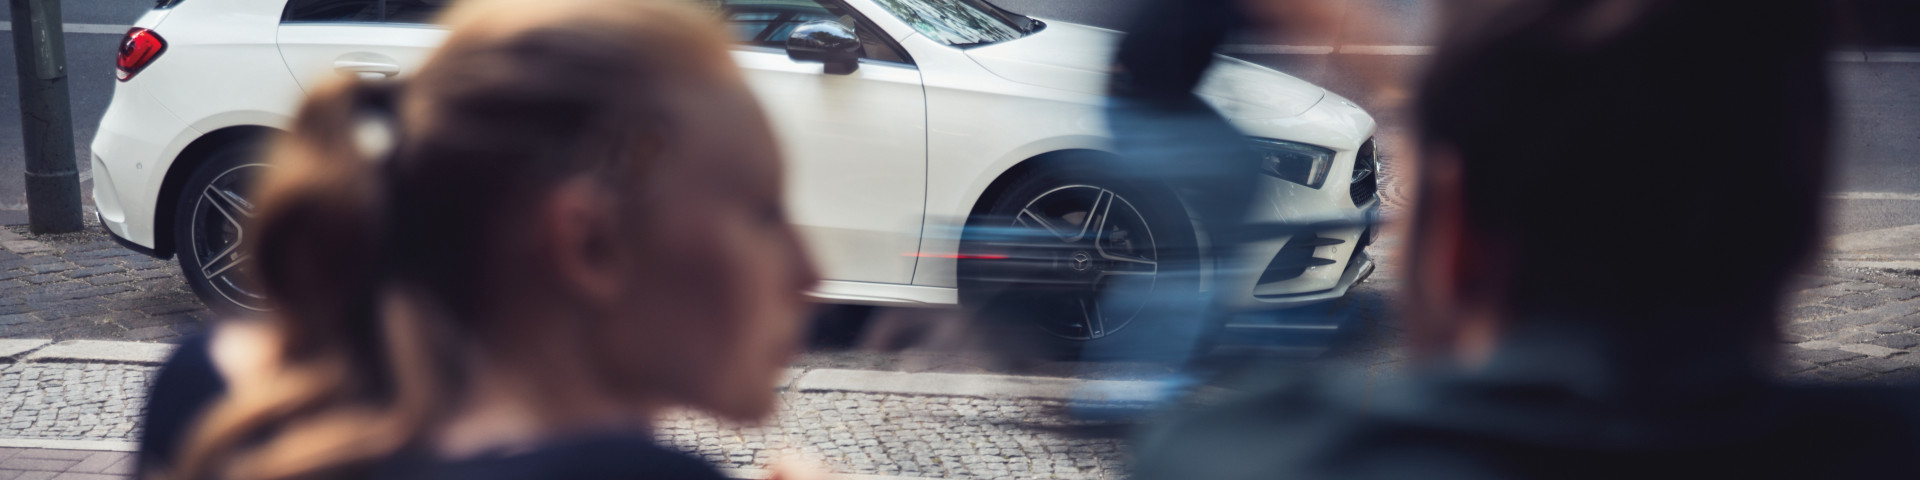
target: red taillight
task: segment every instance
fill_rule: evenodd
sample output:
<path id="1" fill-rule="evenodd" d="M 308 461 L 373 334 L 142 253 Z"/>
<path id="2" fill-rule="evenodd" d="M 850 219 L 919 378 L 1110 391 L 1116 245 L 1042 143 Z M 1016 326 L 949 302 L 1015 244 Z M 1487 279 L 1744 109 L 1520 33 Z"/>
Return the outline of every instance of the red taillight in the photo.
<path id="1" fill-rule="evenodd" d="M 155 32 L 149 29 L 136 27 L 129 30 L 120 45 L 116 61 L 117 69 L 116 76 L 121 81 L 127 81 L 153 62 L 166 49 L 166 42 Z"/>

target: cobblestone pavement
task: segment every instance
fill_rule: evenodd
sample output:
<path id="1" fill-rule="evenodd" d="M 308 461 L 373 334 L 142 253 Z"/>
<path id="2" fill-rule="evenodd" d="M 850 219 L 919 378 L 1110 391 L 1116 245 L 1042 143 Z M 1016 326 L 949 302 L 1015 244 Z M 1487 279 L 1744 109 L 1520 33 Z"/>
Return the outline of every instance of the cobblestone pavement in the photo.
<path id="1" fill-rule="evenodd" d="M 210 314 L 186 286 L 175 263 L 132 252 L 112 241 L 96 224 L 88 224 L 88 230 L 78 233 L 26 237 L 24 226 L 0 226 L 0 274 L 0 338 L 95 339 L 141 341 L 168 341 L 201 329 Z"/>
<path id="2" fill-rule="evenodd" d="M 757 426 L 729 426 L 697 414 L 674 413 L 660 423 L 662 442 L 693 452 L 724 468 L 762 467 L 779 455 L 792 452 L 823 461 L 834 472 L 944 478 L 1118 478 L 1124 469 L 1122 446 L 1116 440 L 1070 438 L 1047 432 L 1066 423 L 1058 413 L 1065 402 L 1033 399 L 942 397 L 842 392 L 807 392 L 786 394 L 777 421 Z"/>
<path id="3" fill-rule="evenodd" d="M 15 363 L 0 370 L 0 413 L 0 435 L 9 438 L 30 438 L 76 440 L 131 440 L 137 435 L 135 419 L 144 407 L 147 385 L 154 368 L 146 366 L 111 364 L 45 363 Z"/>
<path id="4" fill-rule="evenodd" d="M 775 420 L 759 425 L 726 424 L 703 415 L 682 411 L 670 413 L 658 424 L 661 442 L 694 453 L 723 468 L 762 468 L 779 454 L 796 453 L 825 463 L 834 472 L 946 478 L 1115 478 L 1125 465 L 1121 445 L 1115 440 L 1071 438 L 1053 432 L 1068 424 L 1056 413 L 1067 404 L 1054 400 L 877 394 L 846 392 L 785 392 Z M 0 439 L 26 439 L 134 441 L 138 436 L 137 413 L 143 408 L 145 389 L 155 366 L 63 363 L 14 363 L 0 371 Z M 0 461 L 0 479 L 17 478 L 8 469 L 58 473 L 83 463 L 87 469 L 108 460 L 87 460 L 76 453 L 56 460 L 30 454 Z M 0 449 L 0 457 L 14 453 Z"/>
<path id="5" fill-rule="evenodd" d="M 1891 381 L 1908 382 L 1920 380 L 1920 355 L 1915 352 L 1920 344 L 1920 291 L 1920 276 L 1913 272 L 1894 272 L 1830 265 L 1822 275 L 1801 279 L 1803 288 L 1790 301 L 1782 331 L 1782 341 L 1787 344 L 1781 371 L 1792 378 L 1811 381 Z"/>

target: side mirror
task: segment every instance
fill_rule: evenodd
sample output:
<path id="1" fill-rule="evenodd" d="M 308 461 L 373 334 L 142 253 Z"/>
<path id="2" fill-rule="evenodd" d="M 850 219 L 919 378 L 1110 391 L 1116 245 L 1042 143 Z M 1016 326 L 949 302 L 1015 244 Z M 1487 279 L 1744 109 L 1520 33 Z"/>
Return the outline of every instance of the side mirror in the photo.
<path id="1" fill-rule="evenodd" d="M 850 74 L 857 68 L 858 60 L 862 55 L 863 47 L 854 30 L 836 21 L 828 20 L 821 20 L 804 23 L 794 28 L 786 40 L 786 50 L 790 58 L 796 61 L 821 62 L 825 63 L 825 73 L 840 75 Z"/>

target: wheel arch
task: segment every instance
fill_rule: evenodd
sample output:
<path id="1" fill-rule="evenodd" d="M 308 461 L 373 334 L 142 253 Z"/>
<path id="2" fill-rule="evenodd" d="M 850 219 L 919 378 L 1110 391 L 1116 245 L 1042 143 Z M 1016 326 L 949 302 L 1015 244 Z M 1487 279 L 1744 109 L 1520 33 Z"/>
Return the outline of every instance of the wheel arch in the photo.
<path id="1" fill-rule="evenodd" d="M 271 127 L 252 125 L 239 125 L 219 129 L 201 136 L 185 147 L 169 166 L 157 196 L 154 211 L 154 253 L 162 258 L 175 254 L 173 233 L 175 208 L 182 184 L 208 159 L 216 152 L 233 145 L 265 139 L 281 131 Z"/>
<path id="2" fill-rule="evenodd" d="M 1113 153 L 1099 150 L 1079 148 L 1050 151 L 1021 160 L 1001 171 L 975 199 L 968 213 L 970 219 L 985 213 L 992 208 L 993 203 L 1000 198 L 1015 180 L 1028 173 L 1052 166 L 1076 162 L 1117 164 L 1118 159 Z"/>

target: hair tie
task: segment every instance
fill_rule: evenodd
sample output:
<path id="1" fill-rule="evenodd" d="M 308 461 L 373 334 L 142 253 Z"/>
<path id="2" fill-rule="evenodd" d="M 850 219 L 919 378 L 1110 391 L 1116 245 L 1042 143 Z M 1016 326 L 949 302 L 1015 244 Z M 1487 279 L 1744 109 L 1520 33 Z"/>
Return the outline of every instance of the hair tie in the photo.
<path id="1" fill-rule="evenodd" d="M 353 125 L 352 137 L 358 152 L 367 161 L 379 163 L 388 163 L 397 147 L 399 134 L 396 110 L 393 104 L 395 95 L 394 88 L 390 85 L 364 85 L 360 87 L 375 89 L 362 97 Z"/>

